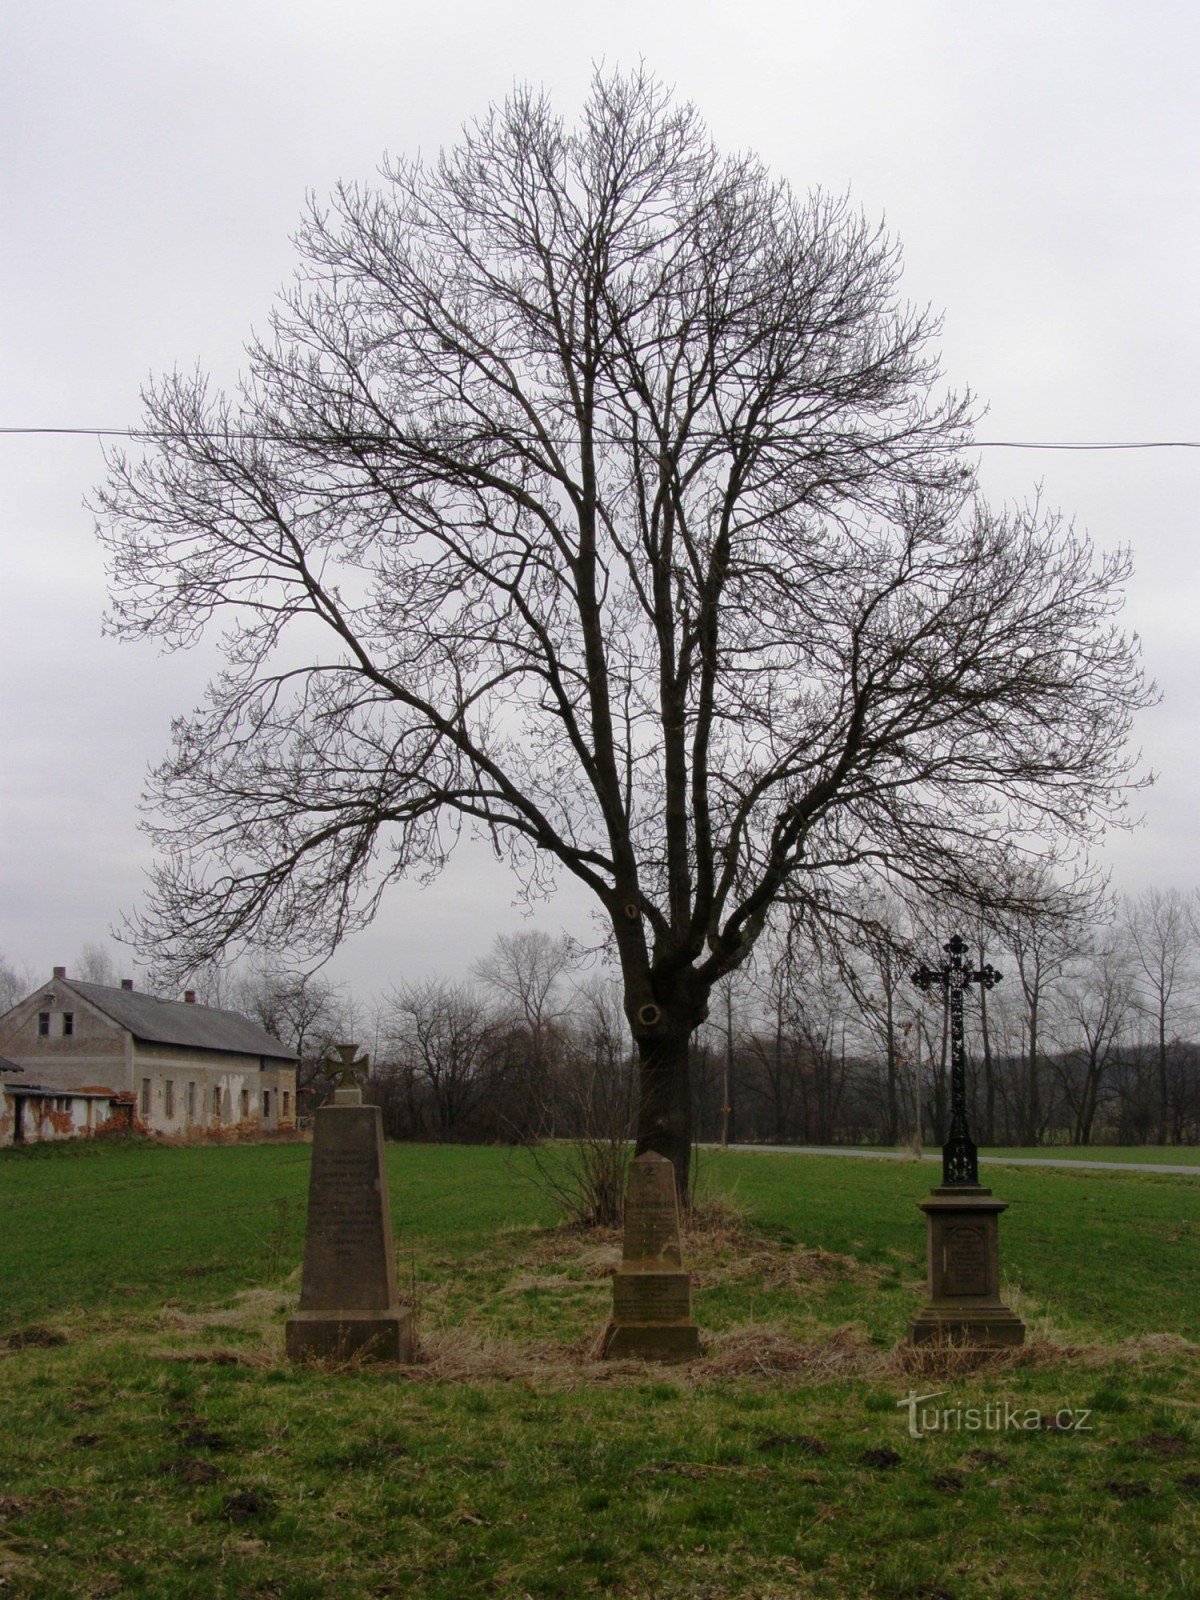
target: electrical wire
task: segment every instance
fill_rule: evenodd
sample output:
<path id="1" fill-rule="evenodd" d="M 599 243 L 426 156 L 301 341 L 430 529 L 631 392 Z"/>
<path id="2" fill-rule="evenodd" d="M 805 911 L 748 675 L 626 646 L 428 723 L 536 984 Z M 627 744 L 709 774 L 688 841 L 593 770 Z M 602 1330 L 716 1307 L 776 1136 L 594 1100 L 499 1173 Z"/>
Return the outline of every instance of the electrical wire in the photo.
<path id="1" fill-rule="evenodd" d="M 180 437 L 232 441 L 259 439 L 265 442 L 296 442 L 311 443 L 332 442 L 324 436 L 257 432 L 192 430 L 174 431 L 121 427 L 12 426 L 0 425 L 0 436 L 71 436 L 126 439 L 141 441 Z M 959 450 L 988 449 L 1075 451 L 1103 452 L 1178 449 L 1200 449 L 1200 440 L 1085 441 L 1014 440 L 984 439 L 945 447 Z M 359 439 L 366 440 L 369 435 L 358 435 Z"/>

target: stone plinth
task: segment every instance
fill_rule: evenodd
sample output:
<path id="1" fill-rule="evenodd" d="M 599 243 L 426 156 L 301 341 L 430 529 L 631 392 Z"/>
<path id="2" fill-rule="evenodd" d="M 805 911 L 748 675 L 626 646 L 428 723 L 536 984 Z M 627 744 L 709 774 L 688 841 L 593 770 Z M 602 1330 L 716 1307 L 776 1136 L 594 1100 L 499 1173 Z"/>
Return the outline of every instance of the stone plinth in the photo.
<path id="1" fill-rule="evenodd" d="M 633 1356 L 662 1361 L 685 1360 L 698 1354 L 698 1330 L 691 1321 L 691 1279 L 683 1267 L 673 1164 L 650 1151 L 631 1163 L 626 1193 L 623 1258 L 613 1277 L 613 1314 L 603 1337 L 602 1356 L 606 1359 Z"/>
<path id="2" fill-rule="evenodd" d="M 363 1105 L 357 1089 L 338 1089 L 334 1104 L 315 1113 L 305 1249 L 299 1309 L 286 1326 L 286 1350 L 291 1359 L 364 1359 L 407 1363 L 412 1357 L 411 1313 L 399 1306 L 383 1145 L 380 1108 Z"/>
<path id="3" fill-rule="evenodd" d="M 927 1218 L 927 1262 L 929 1301 L 909 1324 L 909 1342 L 918 1343 L 947 1340 L 983 1348 L 1000 1348 L 1024 1343 L 1025 1323 L 1000 1300 L 998 1217 L 1008 1203 L 992 1198 L 990 1189 L 982 1187 L 942 1187 L 935 1189 L 929 1199 L 918 1203 Z"/>

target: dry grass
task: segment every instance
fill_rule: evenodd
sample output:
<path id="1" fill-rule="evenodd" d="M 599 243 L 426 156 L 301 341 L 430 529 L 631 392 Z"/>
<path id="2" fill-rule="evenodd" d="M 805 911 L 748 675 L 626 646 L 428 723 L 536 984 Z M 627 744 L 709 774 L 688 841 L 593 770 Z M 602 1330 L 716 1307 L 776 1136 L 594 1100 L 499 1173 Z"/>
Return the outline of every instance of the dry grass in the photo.
<path id="1" fill-rule="evenodd" d="M 417 1318 L 418 1346 L 414 1364 L 401 1370 L 407 1382 L 521 1383 L 546 1391 L 644 1383 L 649 1368 L 640 1360 L 601 1361 L 602 1320 L 569 1343 L 488 1330 L 487 1306 L 520 1298 L 526 1291 L 562 1291 L 607 1279 L 620 1261 L 621 1238 L 618 1230 L 565 1227 L 528 1234 L 512 1251 L 506 1282 L 489 1284 L 472 1315 L 459 1319 L 448 1310 L 447 1296 L 472 1276 L 472 1264 L 460 1262 L 450 1280 L 424 1284 L 410 1299 Z M 785 1387 L 801 1388 L 839 1380 L 885 1382 L 913 1378 L 947 1380 L 968 1374 L 1112 1366 L 1143 1368 L 1168 1362 L 1199 1347 L 1176 1334 L 1158 1333 L 1109 1343 L 1069 1341 L 1043 1322 L 1023 1346 L 984 1352 L 950 1342 L 882 1347 L 859 1321 L 843 1322 L 803 1337 L 784 1320 L 749 1320 L 725 1331 L 702 1332 L 699 1359 L 661 1370 L 665 1379 L 685 1389 L 736 1379 L 760 1378 Z M 283 1365 L 283 1322 L 296 1303 L 296 1272 L 279 1285 L 240 1291 L 226 1304 L 193 1310 L 167 1305 L 144 1328 L 146 1353 L 178 1363 L 266 1368 Z M 878 1279 L 883 1269 L 844 1255 L 764 1238 L 733 1208 L 711 1205 L 689 1219 L 684 1256 L 700 1285 L 726 1284 L 801 1290 L 819 1280 Z M 237 1342 L 211 1343 L 214 1334 L 228 1332 Z M 126 1322 L 118 1335 L 127 1340 L 136 1331 Z M 1005 1292 L 1020 1311 L 1020 1294 Z M 330 1363 L 330 1371 L 357 1365 Z"/>

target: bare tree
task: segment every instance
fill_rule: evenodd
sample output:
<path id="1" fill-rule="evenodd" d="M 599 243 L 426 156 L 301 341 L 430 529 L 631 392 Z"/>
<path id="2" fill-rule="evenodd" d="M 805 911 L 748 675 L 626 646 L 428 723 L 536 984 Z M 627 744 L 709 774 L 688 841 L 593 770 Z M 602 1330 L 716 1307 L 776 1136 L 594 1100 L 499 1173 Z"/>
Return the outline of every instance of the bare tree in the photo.
<path id="1" fill-rule="evenodd" d="M 445 1140 L 463 1139 L 470 1133 L 472 1116 L 494 1088 L 498 1041 L 484 1001 L 469 986 L 432 978 L 394 989 L 387 1002 L 387 1035 L 391 1056 L 424 1086 L 433 1110 L 435 1136 Z"/>
<path id="2" fill-rule="evenodd" d="M 861 910 L 856 927 L 850 928 L 843 954 L 843 981 L 860 1014 L 867 1035 L 884 1053 L 884 1068 L 882 1133 L 885 1144 L 896 1144 L 902 1132 L 902 1079 L 907 1033 L 911 1031 L 911 1006 L 904 1003 L 911 990 L 909 975 L 916 960 L 912 921 L 903 902 L 895 895 L 877 895 Z"/>
<path id="3" fill-rule="evenodd" d="M 111 951 L 101 941 L 87 941 L 74 959 L 69 970 L 72 975 L 83 981 L 108 986 L 114 985 L 117 980 L 117 970 Z"/>
<path id="4" fill-rule="evenodd" d="M 1151 1021 L 1155 1035 L 1157 1102 L 1156 1142 L 1167 1144 L 1170 1126 L 1168 1048 L 1172 1027 L 1180 1022 L 1194 998 L 1191 989 L 1196 951 L 1194 903 L 1174 888 L 1164 891 L 1153 888 L 1125 901 L 1123 920 L 1133 954 L 1137 977 L 1137 998 L 1140 1009 Z"/>
<path id="5" fill-rule="evenodd" d="M 552 1033 L 562 1014 L 561 982 L 571 967 L 570 945 L 563 937 L 555 938 L 539 929 L 497 936 L 488 955 L 476 962 L 475 977 L 500 1000 L 521 1032 L 527 1045 L 524 1078 L 526 1092 L 533 1105 L 550 1114 L 551 1126 L 544 1130 L 553 1133 L 553 1109 L 547 1081 Z"/>
<path id="6" fill-rule="evenodd" d="M 333 1044 L 353 1035 L 347 1025 L 345 997 L 338 986 L 313 974 L 269 969 L 243 978 L 226 996 L 227 1002 L 256 1018 L 268 1032 L 295 1051 L 299 1061 L 298 1089 L 311 1096 L 315 1090 L 318 1100 L 325 1098 L 327 1081 L 323 1078 L 322 1064 L 331 1056 Z"/>
<path id="7" fill-rule="evenodd" d="M 1108 1086 L 1108 1080 L 1132 1006 L 1133 985 L 1128 941 L 1120 929 L 1106 928 L 1085 942 L 1069 965 L 1062 988 L 1057 1025 L 1059 1051 L 1050 1061 L 1072 1118 L 1071 1138 L 1075 1145 L 1089 1144 Z"/>
<path id="8" fill-rule="evenodd" d="M 184 646 L 213 624 L 227 627 L 228 665 L 156 774 L 158 868 L 137 935 L 186 970 L 246 941 L 324 952 L 369 919 L 392 879 L 437 871 L 464 828 L 502 849 L 533 892 L 562 870 L 589 886 L 607 919 L 640 1061 L 639 1147 L 670 1156 L 685 1190 L 690 1158 L 689 1038 L 705 1016 L 712 985 L 744 962 L 780 899 L 828 907 L 873 875 L 966 899 L 996 898 L 1009 854 L 1088 837 L 1122 813 L 1128 719 L 1145 698 L 1135 647 L 1114 625 L 1126 557 L 1095 557 L 1086 539 L 1038 507 L 995 515 L 974 494 L 967 399 L 938 398 L 933 319 L 897 300 L 898 247 L 839 198 L 796 195 L 749 156 L 721 156 L 693 109 L 639 76 L 596 78 L 579 127 L 568 130 L 535 92 L 519 90 L 432 165 L 390 164 L 378 189 L 344 186 L 301 227 L 302 269 L 234 400 L 180 374 L 150 386 L 142 458 L 114 454 L 97 507 L 112 561 L 112 630 Z"/>
<path id="9" fill-rule="evenodd" d="M 27 965 L 19 966 L 4 955 L 0 955 L 0 1014 L 7 1012 L 35 988 L 35 979 L 31 970 Z"/>
<path id="10" fill-rule="evenodd" d="M 616 1226 L 621 1220 L 636 1105 L 627 1026 L 611 982 L 597 975 L 573 992 L 570 1023 L 564 1030 L 554 1092 L 555 1110 L 564 1142 L 546 1145 L 537 1140 L 528 1141 L 536 1183 L 559 1205 L 570 1222 L 586 1226 Z"/>

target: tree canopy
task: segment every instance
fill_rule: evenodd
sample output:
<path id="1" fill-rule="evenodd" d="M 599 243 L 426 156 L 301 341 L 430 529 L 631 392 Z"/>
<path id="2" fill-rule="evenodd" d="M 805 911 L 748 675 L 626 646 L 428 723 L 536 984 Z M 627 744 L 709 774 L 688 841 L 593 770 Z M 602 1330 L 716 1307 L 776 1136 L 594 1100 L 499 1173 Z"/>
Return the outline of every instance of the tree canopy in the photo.
<path id="1" fill-rule="evenodd" d="M 687 1172 L 687 1042 L 716 980 L 742 963 L 775 907 L 826 911 L 867 877 L 971 903 L 1002 899 L 1014 859 L 1084 842 L 1120 814 L 1132 770 L 1124 742 L 1144 692 L 1135 646 L 1116 625 L 1125 555 L 1096 556 L 1085 537 L 1037 506 L 998 514 L 981 502 L 969 459 L 971 399 L 941 393 L 931 316 L 900 301 L 898 248 L 840 197 L 796 194 L 751 156 L 719 153 L 697 113 L 643 75 L 597 76 L 578 126 L 568 129 L 539 94 L 519 90 L 433 163 L 395 161 L 372 188 L 348 185 L 310 209 L 298 236 L 302 265 L 234 396 L 216 395 L 202 375 L 175 375 L 148 388 L 144 452 L 114 457 L 98 505 L 111 556 L 114 630 L 180 645 L 221 626 L 229 663 L 155 775 L 157 868 L 141 934 L 187 968 L 244 941 L 285 944 L 315 958 L 371 916 L 390 881 L 437 871 L 464 828 L 485 834 L 533 887 L 564 871 L 588 884 L 610 922 L 644 1080 L 639 1148 L 655 1147 Z"/>

